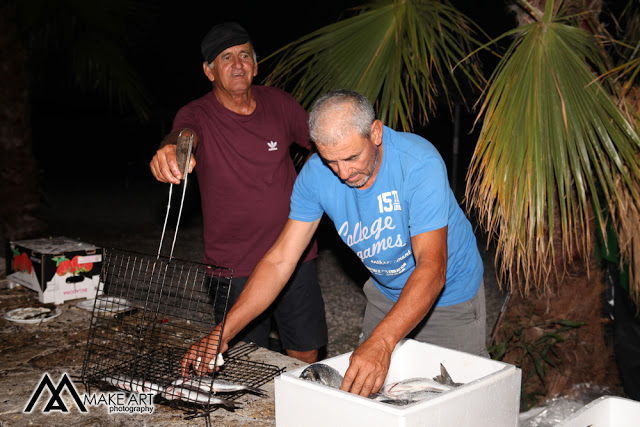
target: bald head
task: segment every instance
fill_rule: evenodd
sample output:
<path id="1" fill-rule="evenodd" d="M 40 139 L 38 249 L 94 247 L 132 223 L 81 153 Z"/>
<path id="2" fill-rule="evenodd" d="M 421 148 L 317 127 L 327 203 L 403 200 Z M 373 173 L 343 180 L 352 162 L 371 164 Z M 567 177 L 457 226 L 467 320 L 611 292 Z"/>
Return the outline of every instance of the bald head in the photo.
<path id="1" fill-rule="evenodd" d="M 315 143 L 321 145 L 333 145 L 343 140 L 355 131 L 363 138 L 369 139 L 371 135 L 371 127 L 375 119 L 375 111 L 367 98 L 357 92 L 348 90 L 336 90 L 327 93 L 318 99 L 312 109 L 309 120 L 310 136 Z"/>

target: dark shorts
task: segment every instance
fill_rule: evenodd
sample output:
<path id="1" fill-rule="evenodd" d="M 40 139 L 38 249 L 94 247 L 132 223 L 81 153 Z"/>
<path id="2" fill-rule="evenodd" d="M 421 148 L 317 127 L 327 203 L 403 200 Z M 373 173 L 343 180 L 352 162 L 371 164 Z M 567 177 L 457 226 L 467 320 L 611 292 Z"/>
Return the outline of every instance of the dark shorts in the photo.
<path id="1" fill-rule="evenodd" d="M 240 341 L 251 342 L 263 347 L 269 348 L 269 336 L 273 319 L 276 325 L 283 350 L 308 351 L 318 349 L 328 344 L 328 333 L 325 314 L 324 304 L 317 277 L 315 260 L 300 264 L 289 281 L 274 303 L 261 315 L 252 322 L 235 337 L 233 341 Z M 231 288 L 229 298 L 229 308 L 237 300 L 249 277 L 235 278 L 231 282 Z"/>

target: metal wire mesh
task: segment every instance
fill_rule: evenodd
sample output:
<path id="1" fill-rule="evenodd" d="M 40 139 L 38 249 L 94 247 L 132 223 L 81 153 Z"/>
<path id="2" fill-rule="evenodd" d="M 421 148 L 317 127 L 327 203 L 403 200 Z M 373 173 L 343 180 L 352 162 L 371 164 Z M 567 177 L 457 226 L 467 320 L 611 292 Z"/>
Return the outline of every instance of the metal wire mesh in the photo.
<path id="1" fill-rule="evenodd" d="M 206 413 L 225 405 L 230 410 L 238 406 L 232 402 L 251 390 L 246 389 L 224 394 L 224 403 L 219 402 L 220 393 L 206 392 L 201 388 L 208 378 L 198 378 L 198 382 L 189 387 L 182 385 L 176 386 L 176 380 L 180 380 L 180 362 L 192 344 L 199 341 L 211 332 L 218 323 L 223 325 L 228 306 L 229 289 L 233 273 L 231 269 L 114 249 L 105 250 L 101 280 L 94 305 L 81 378 L 88 388 L 90 384 L 131 392 L 156 392 L 156 403 L 169 402 L 173 405 L 191 409 L 196 407 Z M 239 385 L 257 387 L 269 381 L 283 371 L 277 367 L 245 360 L 246 352 L 254 350 L 249 346 L 244 349 L 235 349 L 226 355 L 224 365 L 214 377 Z"/>

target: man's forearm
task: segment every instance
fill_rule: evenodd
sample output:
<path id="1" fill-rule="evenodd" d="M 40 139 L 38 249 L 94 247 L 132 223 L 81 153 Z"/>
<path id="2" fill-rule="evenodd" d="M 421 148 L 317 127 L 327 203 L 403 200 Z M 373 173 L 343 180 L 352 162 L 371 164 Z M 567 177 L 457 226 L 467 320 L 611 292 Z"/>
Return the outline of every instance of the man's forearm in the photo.
<path id="1" fill-rule="evenodd" d="M 394 345 L 411 332 L 424 318 L 429 312 L 442 289 L 446 280 L 444 276 L 438 272 L 433 270 L 416 268 L 410 276 L 402 291 L 398 300 L 386 316 L 374 330 L 372 335 L 378 334 L 388 340 L 390 345 Z"/>
<path id="2" fill-rule="evenodd" d="M 159 148 L 162 148 L 167 145 L 177 145 L 177 141 L 180 130 L 175 130 L 177 131 L 173 131 L 167 135 L 165 137 L 161 142 Z"/>
<path id="3" fill-rule="evenodd" d="M 178 138 L 181 132 L 185 131 L 185 135 L 189 136 L 189 132 L 191 132 L 193 136 L 193 148 L 195 148 L 197 144 L 198 139 L 196 133 L 189 129 L 178 129 L 173 131 L 167 135 L 165 137 L 161 142 L 159 148 L 162 148 L 167 145 L 177 145 Z"/>

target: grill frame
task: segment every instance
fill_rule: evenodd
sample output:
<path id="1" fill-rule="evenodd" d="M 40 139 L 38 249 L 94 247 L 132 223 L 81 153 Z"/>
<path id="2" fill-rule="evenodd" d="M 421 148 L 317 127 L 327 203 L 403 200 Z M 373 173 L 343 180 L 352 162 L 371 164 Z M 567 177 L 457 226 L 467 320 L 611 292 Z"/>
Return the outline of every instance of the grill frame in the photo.
<path id="1" fill-rule="evenodd" d="M 128 391 L 116 387 L 104 379 L 126 376 L 141 384 L 148 382 L 158 385 L 163 389 L 180 377 L 180 362 L 192 345 L 211 333 L 218 324 L 224 329 L 233 270 L 229 268 L 186 261 L 171 257 L 151 255 L 119 249 L 105 249 L 100 282 L 93 307 L 82 370 L 81 379 L 89 393 L 92 385 L 104 390 Z M 248 355 L 258 348 L 255 344 L 242 344 L 231 349 L 224 355 L 224 365 L 212 376 L 238 384 L 254 387 L 262 386 L 285 370 L 276 366 L 248 360 Z M 209 403 L 201 404 L 181 400 L 174 396 L 157 394 L 154 399 L 155 404 L 165 404 L 185 410 L 190 418 L 205 415 L 224 406 Z M 243 390 L 230 393 L 219 393 L 213 396 L 236 401 L 248 392 Z M 221 338 L 218 334 L 218 349 Z"/>

